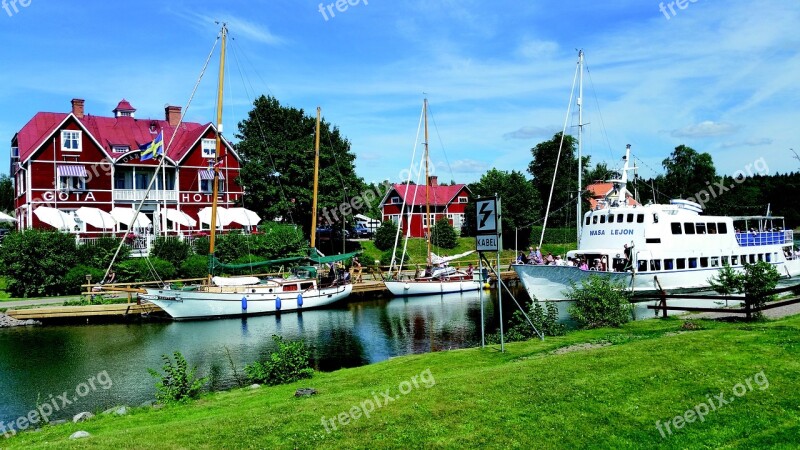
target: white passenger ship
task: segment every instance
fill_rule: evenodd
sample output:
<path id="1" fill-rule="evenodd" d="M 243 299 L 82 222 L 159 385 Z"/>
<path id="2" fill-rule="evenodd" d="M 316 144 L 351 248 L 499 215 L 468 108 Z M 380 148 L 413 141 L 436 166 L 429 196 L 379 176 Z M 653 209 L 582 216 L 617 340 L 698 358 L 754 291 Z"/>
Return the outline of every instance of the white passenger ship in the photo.
<path id="1" fill-rule="evenodd" d="M 765 261 L 774 265 L 783 276 L 791 277 L 800 274 L 800 262 L 795 251 L 792 231 L 784 229 L 783 217 L 751 216 L 734 217 L 701 215 L 702 205 L 686 200 L 673 200 L 668 204 L 637 205 L 626 196 L 627 172 L 629 168 L 630 144 L 626 151 L 621 180 L 612 180 L 615 189 L 595 209 L 584 214 L 578 249 L 567 253 L 568 258 L 582 258 L 592 270 L 585 270 L 572 266 L 515 264 L 513 267 L 530 296 L 542 300 L 563 300 L 572 284 L 579 284 L 594 273 L 621 282 L 635 292 L 697 290 L 710 287 L 709 281 L 725 264 L 742 271 L 744 263 Z M 626 259 L 625 245 L 629 246 L 630 261 Z M 597 261 L 607 267 L 594 268 Z"/>

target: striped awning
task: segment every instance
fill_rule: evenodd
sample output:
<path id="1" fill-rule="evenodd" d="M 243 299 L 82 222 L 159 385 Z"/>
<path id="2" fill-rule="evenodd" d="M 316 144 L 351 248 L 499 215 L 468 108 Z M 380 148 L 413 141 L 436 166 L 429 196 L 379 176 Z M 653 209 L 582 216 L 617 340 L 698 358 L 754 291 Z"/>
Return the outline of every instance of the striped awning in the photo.
<path id="1" fill-rule="evenodd" d="M 57 165 L 57 173 L 59 177 L 80 177 L 84 178 L 88 177 L 85 166 L 81 165 Z"/>
<path id="2" fill-rule="evenodd" d="M 204 170 L 199 170 L 199 175 L 201 180 L 213 180 L 214 178 L 214 170 L 212 169 L 202 169 Z M 224 176 L 221 171 L 219 174 L 219 179 L 221 180 L 225 180 Z"/>

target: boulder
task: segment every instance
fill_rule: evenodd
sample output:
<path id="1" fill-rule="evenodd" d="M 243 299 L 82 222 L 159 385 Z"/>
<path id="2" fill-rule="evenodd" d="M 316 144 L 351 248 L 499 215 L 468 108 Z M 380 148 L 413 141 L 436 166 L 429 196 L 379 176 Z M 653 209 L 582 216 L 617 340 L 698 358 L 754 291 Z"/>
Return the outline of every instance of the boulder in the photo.
<path id="1" fill-rule="evenodd" d="M 71 435 L 70 435 L 69 439 L 73 440 L 78 439 L 86 438 L 92 436 L 86 431 L 84 431 L 80 430 L 82 431 L 77 431 Z"/>
<path id="2" fill-rule="evenodd" d="M 262 386 L 261 385 L 256 383 L 251 385 L 248 387 L 251 389 L 258 389 Z"/>
<path id="3" fill-rule="evenodd" d="M 319 392 L 316 389 L 312 388 L 299 388 L 295 393 L 295 397 L 308 397 L 314 395 L 315 395 Z"/>
<path id="4" fill-rule="evenodd" d="M 129 409 L 125 406 L 117 406 L 119 407 L 114 407 L 106 410 L 102 412 L 102 414 L 107 415 L 115 415 L 122 416 L 127 414 Z"/>
<path id="5" fill-rule="evenodd" d="M 89 412 L 82 412 L 73 416 L 73 423 L 76 423 L 83 422 L 90 419 L 94 417 L 94 414 L 93 414 Z"/>

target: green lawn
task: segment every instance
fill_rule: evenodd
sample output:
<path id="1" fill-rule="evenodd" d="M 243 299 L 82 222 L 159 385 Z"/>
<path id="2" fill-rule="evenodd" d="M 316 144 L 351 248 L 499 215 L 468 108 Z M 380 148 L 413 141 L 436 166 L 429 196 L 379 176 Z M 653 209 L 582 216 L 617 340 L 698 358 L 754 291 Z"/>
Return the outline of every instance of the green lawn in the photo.
<path id="1" fill-rule="evenodd" d="M 794 447 L 800 434 L 800 392 L 796 375 L 800 372 L 800 316 L 773 322 L 739 323 L 698 322 L 703 329 L 682 332 L 680 319 L 638 321 L 622 328 L 574 332 L 566 336 L 506 345 L 506 354 L 492 348 L 458 350 L 397 358 L 364 367 L 317 374 L 310 380 L 274 388 L 242 389 L 208 395 L 195 403 L 158 410 L 138 409 L 124 418 L 99 417 L 85 423 L 48 427 L 37 433 L 25 433 L 2 443 L 4 448 L 496 448 L 701 448 L 734 447 L 739 448 Z M 298 387 L 315 387 L 320 394 L 307 398 L 293 398 Z M 731 402 L 710 409 L 707 402 L 721 392 Z M 76 430 L 87 430 L 93 437 L 75 442 L 66 438 Z M 564 352 L 576 344 L 607 345 Z M 655 423 L 672 425 L 662 436 Z M 705 412 L 702 422 L 688 410 Z M 383 405 L 364 415 L 377 400 Z M 384 392 L 395 399 L 384 406 Z M 673 418 L 680 415 L 692 423 Z"/>

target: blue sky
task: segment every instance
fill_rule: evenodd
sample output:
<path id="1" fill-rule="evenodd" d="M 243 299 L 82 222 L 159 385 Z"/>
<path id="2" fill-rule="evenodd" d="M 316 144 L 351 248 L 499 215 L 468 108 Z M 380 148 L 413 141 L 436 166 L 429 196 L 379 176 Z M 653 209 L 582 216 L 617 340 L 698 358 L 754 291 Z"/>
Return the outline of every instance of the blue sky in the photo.
<path id="1" fill-rule="evenodd" d="M 28 0 L 27 5 L 0 9 L 0 55 L 4 63 L 0 76 L 0 136 L 6 143 L 38 111 L 68 112 L 72 97 L 85 98 L 87 114 L 108 115 L 123 96 L 137 108 L 137 117 L 162 117 L 165 104 L 185 105 L 218 31 L 215 20 L 227 20 L 232 38 L 225 106 L 225 130 L 228 137 L 248 111 L 255 92 L 274 95 L 282 103 L 312 111 L 320 104 L 325 119 L 339 126 L 357 156 L 357 171 L 366 181 L 397 180 L 401 171 L 408 167 L 416 136 L 424 91 L 431 104 L 431 155 L 441 180 L 474 181 L 489 168 L 525 170 L 530 159 L 530 148 L 553 135 L 564 124 L 579 48 L 584 48 L 590 75 L 585 78 L 585 151 L 594 162 L 605 161 L 616 167 L 627 143 L 632 145 L 644 177 L 661 174 L 661 161 L 680 143 L 711 154 L 719 172 L 731 174 L 764 157 L 770 173 L 800 170 L 789 148 L 800 149 L 797 129 L 800 69 L 800 4 L 788 1 L 686 1 L 684 10 L 665 2 L 663 13 L 657 1 L 479 1 L 353 0 L 344 12 L 326 9 L 332 0 L 215 1 L 60 2 Z M 214 121 L 216 56 L 188 113 L 188 121 Z M 9 144 L 0 147 L 0 159 L 7 161 Z"/>

